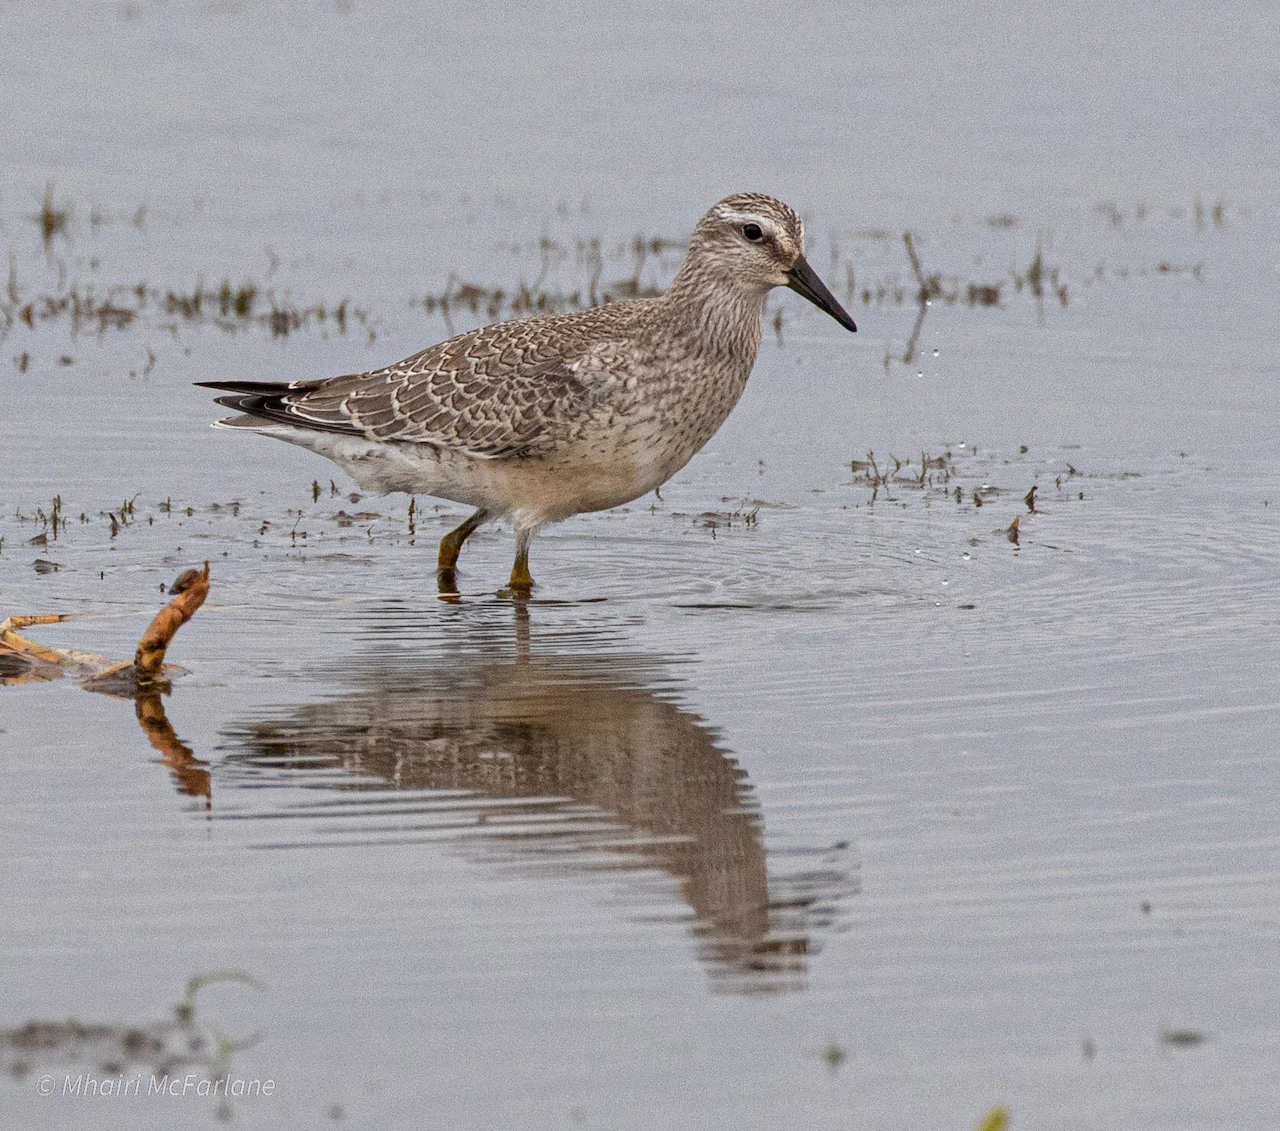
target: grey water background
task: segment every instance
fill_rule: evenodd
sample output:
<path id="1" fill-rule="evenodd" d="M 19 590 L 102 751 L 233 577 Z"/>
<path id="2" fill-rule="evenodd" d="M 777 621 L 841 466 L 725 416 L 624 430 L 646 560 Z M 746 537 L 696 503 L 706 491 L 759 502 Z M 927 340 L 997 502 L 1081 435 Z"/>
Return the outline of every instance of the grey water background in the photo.
<path id="1" fill-rule="evenodd" d="M 1280 474 L 1276 473 L 1280 42 L 1268 5 L 881 5 L 567 7 L 189 3 L 47 4 L 0 4 L 0 230 L 18 303 L 146 285 L 158 295 L 124 328 L 74 327 L 68 313 L 9 320 L 0 357 L 0 613 L 83 613 L 38 639 L 124 658 L 178 570 L 210 558 L 214 592 L 170 652 L 188 671 L 165 705 L 191 760 L 158 761 L 130 706 L 59 682 L 0 687 L 4 1123 L 33 1128 L 214 1125 L 216 1100 L 39 1096 L 37 1077 L 153 1070 L 142 1050 L 110 1041 L 169 1017 L 191 975 L 234 969 L 256 980 L 202 989 L 196 1011 L 207 1040 L 231 1039 L 230 1071 L 277 1085 L 220 1113 L 247 1127 L 969 1127 L 1002 1104 L 1017 1128 L 1272 1127 L 1279 1121 L 1277 697 Z M 494 595 L 510 562 L 510 532 L 487 530 L 467 545 L 458 604 L 435 597 L 433 544 L 459 512 L 421 497 L 412 533 L 405 498 L 360 498 L 321 461 L 283 445 L 208 430 L 216 411 L 194 379 L 313 377 L 382 365 L 486 317 L 424 308 L 453 285 L 586 291 L 598 239 L 604 279 L 666 285 L 680 248 L 635 258 L 634 236 L 680 241 L 710 202 L 741 188 L 777 193 L 805 215 L 812 259 L 860 322 L 856 338 L 781 294 L 747 396 L 713 443 L 656 498 L 548 530 L 535 545 L 536 599 L 524 608 Z M 185 316 L 162 300 L 223 282 L 258 286 L 260 307 L 329 312 L 282 336 L 249 319 Z M 951 480 L 871 488 L 860 464 L 947 457 Z M 902 231 L 960 299 L 918 311 Z M 114 1030 L 33 1048 L 22 1027 L 71 1019 Z M 46 243 L 33 219 L 48 184 L 68 220 Z M 71 522 L 45 547 L 29 545 L 56 494 Z M 1066 295 L 1025 284 L 1038 247 Z M 999 306 L 970 306 L 965 286 L 1000 281 Z M 136 510 L 113 538 L 107 513 L 130 498 Z"/>

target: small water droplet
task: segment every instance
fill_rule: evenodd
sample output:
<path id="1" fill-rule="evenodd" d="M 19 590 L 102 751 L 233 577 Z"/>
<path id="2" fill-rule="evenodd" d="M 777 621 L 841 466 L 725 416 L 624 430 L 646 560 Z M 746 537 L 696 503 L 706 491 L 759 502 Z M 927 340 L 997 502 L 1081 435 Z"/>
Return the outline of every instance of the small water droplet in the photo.
<path id="1" fill-rule="evenodd" d="M 935 348 L 932 352 L 932 356 L 934 357 L 938 357 L 940 352 L 939 349 Z"/>
<path id="2" fill-rule="evenodd" d="M 949 579 L 945 579 L 941 582 L 943 586 L 949 586 Z"/>
<path id="3" fill-rule="evenodd" d="M 924 374 L 922 370 L 918 370 L 917 373 L 917 378 L 923 378 Z"/>
<path id="4" fill-rule="evenodd" d="M 914 552 L 917 556 L 918 555 L 922 554 L 922 550 L 920 548 L 916 548 Z"/>
<path id="5" fill-rule="evenodd" d="M 967 561 L 971 559 L 971 555 L 967 552 L 962 553 L 962 559 Z"/>

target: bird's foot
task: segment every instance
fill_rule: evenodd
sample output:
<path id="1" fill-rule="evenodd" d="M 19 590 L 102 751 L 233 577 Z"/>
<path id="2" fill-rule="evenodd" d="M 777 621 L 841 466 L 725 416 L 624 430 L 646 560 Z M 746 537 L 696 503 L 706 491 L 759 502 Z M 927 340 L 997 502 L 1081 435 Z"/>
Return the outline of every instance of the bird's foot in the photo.
<path id="1" fill-rule="evenodd" d="M 456 570 L 451 567 L 441 567 L 437 572 L 437 578 L 438 594 L 441 599 L 455 602 L 460 599 L 460 592 L 457 581 Z"/>
<path id="2" fill-rule="evenodd" d="M 513 593 L 525 596 L 530 594 L 535 584 L 528 567 L 527 556 L 519 555 L 516 560 L 509 579 L 508 586 Z"/>

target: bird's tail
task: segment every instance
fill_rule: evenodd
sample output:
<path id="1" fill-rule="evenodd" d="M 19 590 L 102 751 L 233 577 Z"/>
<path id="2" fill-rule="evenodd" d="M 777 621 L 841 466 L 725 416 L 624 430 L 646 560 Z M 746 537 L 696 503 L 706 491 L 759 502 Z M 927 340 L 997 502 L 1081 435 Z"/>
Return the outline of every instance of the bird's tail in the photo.
<path id="1" fill-rule="evenodd" d="M 261 429 L 269 425 L 284 425 L 316 431 L 326 431 L 352 435 L 361 435 L 360 431 L 347 422 L 333 421 L 319 421 L 291 412 L 291 395 L 303 395 L 317 387 L 318 382 L 299 381 L 287 383 L 247 381 L 220 381 L 216 382 L 195 382 L 197 386 L 223 391 L 231 395 L 216 397 L 214 402 L 246 415 L 219 420 L 216 426 L 238 428 Z"/>
<path id="2" fill-rule="evenodd" d="M 267 396 L 272 395 L 280 395 L 310 386 L 312 382 L 296 382 L 290 383 L 280 382 L 238 381 L 194 382 L 197 387 L 203 387 L 228 392 Z"/>

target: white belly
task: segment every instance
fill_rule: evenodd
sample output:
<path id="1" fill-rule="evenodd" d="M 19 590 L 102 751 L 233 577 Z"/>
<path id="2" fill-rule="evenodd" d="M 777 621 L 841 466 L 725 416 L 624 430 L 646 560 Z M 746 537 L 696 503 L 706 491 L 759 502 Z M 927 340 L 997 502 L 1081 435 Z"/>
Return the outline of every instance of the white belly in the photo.
<path id="1" fill-rule="evenodd" d="M 539 522 L 557 521 L 579 512 L 609 509 L 639 498 L 663 483 L 683 467 L 718 428 L 737 398 L 735 394 L 701 413 L 641 416 L 628 422 L 614 418 L 602 427 L 590 429 L 545 454 L 499 458 L 482 458 L 427 443 L 378 442 L 342 434 L 253 421 L 243 416 L 223 425 L 269 435 L 306 448 L 335 462 L 365 491 L 380 493 L 399 492 L 428 495 L 483 509 L 496 516 L 514 514 Z"/>

